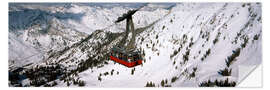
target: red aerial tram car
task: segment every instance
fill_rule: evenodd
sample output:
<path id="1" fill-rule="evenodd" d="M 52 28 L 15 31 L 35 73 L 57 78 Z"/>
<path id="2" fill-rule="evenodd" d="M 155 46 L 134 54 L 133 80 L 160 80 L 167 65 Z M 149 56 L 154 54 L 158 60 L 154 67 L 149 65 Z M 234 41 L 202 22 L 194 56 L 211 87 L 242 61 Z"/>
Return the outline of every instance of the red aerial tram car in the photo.
<path id="1" fill-rule="evenodd" d="M 142 64 L 142 60 L 141 55 L 139 51 L 127 51 L 124 49 L 119 47 L 115 47 L 113 48 L 112 49 L 110 54 L 110 58 L 111 60 L 126 66 L 128 67 L 132 67 Z"/>
<path id="2" fill-rule="evenodd" d="M 110 59 L 116 62 L 124 65 L 128 67 L 133 67 L 142 64 L 142 60 L 141 56 L 140 51 L 136 50 L 134 46 L 136 33 L 135 32 L 134 26 L 132 18 L 132 15 L 136 12 L 143 7 L 143 6 L 139 8 L 134 10 L 130 10 L 126 13 L 124 14 L 115 21 L 115 23 L 118 23 L 124 20 L 126 20 L 126 33 L 124 37 L 121 42 L 117 46 L 112 48 L 110 55 Z M 127 39 L 130 31 L 131 30 L 132 35 L 131 39 L 128 44 L 127 46 L 124 46 L 126 40 L 124 39 Z M 120 46 L 122 47 L 119 47 Z"/>

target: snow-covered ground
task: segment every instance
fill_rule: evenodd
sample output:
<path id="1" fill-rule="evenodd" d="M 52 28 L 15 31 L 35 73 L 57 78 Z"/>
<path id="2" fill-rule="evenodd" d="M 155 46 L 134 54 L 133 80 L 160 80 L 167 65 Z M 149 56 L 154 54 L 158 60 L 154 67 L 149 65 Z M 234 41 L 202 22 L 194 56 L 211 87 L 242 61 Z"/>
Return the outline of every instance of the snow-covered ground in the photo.
<path id="1" fill-rule="evenodd" d="M 44 63 L 57 62 L 63 65 L 69 70 L 75 70 L 80 67 L 81 63 L 86 63 L 90 58 L 98 61 L 100 65 L 95 66 L 74 74 L 69 75 L 69 77 L 81 80 L 85 83 L 85 86 L 94 87 L 145 87 L 150 81 L 161 88 L 163 80 L 167 86 L 180 87 L 197 87 L 203 82 L 219 80 L 224 80 L 228 78 L 229 82 L 236 82 L 236 86 L 240 82 L 239 78 L 239 67 L 243 66 L 256 65 L 261 64 L 262 58 L 262 36 L 261 3 L 179 3 L 169 8 L 153 4 L 149 4 L 133 15 L 133 20 L 136 28 L 149 27 L 136 35 L 136 47 L 146 54 L 143 57 L 143 64 L 132 68 L 128 68 L 122 65 L 107 59 L 105 54 L 124 36 L 120 33 L 125 31 L 125 21 L 114 25 L 114 21 L 122 14 L 133 8 L 127 7 L 117 7 L 107 8 L 77 4 L 68 4 L 68 6 L 61 6 L 42 7 L 42 5 L 19 5 L 10 6 L 9 16 L 9 65 L 20 67 L 30 63 L 35 63 L 35 65 L 30 65 L 30 68 L 36 65 L 44 65 Z M 57 79 L 53 81 L 59 83 L 55 86 L 69 86 L 66 80 Z M 232 71 L 228 76 L 218 73 L 226 68 Z M 231 61 L 227 60 L 234 55 L 237 56 Z M 26 16 L 17 17 L 16 15 L 21 13 Z M 110 35 L 117 35 L 111 39 Z M 239 51 L 239 55 L 234 54 Z M 39 54 L 32 57 L 33 54 Z M 84 40 L 82 39 L 90 37 Z M 77 42 L 84 41 L 80 43 Z"/>

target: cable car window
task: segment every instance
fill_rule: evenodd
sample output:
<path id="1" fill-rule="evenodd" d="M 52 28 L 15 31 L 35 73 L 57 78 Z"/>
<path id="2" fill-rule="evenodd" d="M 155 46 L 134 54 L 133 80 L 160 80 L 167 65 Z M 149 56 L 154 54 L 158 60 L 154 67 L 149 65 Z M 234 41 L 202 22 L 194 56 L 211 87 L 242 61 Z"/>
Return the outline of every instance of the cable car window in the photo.
<path id="1" fill-rule="evenodd" d="M 125 54 L 123 60 L 126 61 L 127 61 L 127 56 Z"/>
<path id="2" fill-rule="evenodd" d="M 128 57 L 128 62 L 131 62 L 131 57 Z"/>

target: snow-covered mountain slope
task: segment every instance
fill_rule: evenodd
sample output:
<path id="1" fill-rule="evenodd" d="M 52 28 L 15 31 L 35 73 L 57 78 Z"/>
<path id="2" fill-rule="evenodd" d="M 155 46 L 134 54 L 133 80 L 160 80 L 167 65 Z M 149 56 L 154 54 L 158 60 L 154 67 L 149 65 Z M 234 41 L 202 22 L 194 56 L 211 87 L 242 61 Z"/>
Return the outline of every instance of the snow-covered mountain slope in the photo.
<path id="1" fill-rule="evenodd" d="M 55 16 L 52 16 L 48 13 L 43 11 L 37 10 L 25 9 L 27 10 L 19 11 L 10 11 L 9 14 L 9 30 L 9 58 L 13 60 L 13 62 L 21 62 L 20 65 L 24 65 L 33 62 L 37 62 L 43 59 L 43 55 L 39 55 L 42 57 L 36 57 L 36 54 L 41 54 L 47 52 L 51 49 L 56 49 L 61 48 L 61 47 L 70 45 L 75 42 L 78 41 L 85 36 L 87 35 L 85 34 L 71 29 L 66 27 L 64 23 L 63 25 Z M 32 56 L 37 58 L 32 59 L 31 60 Z M 25 52 L 25 51 L 30 53 L 22 53 Z M 29 60 L 27 61 L 22 61 L 24 60 Z M 21 45 L 17 44 L 20 43 Z M 14 64 L 17 65 L 19 64 Z"/>
<path id="2" fill-rule="evenodd" d="M 261 44 L 262 39 L 261 14 L 261 3 L 181 3 L 175 5 L 169 9 L 160 8 L 156 9 L 148 9 L 151 8 L 158 8 L 154 5 L 148 4 L 148 6 L 134 14 L 133 19 L 137 33 L 136 38 L 136 47 L 143 52 L 143 64 L 132 68 L 128 68 L 122 65 L 109 60 L 108 55 L 111 48 L 121 41 L 124 36 L 125 22 L 118 24 L 113 23 L 120 15 L 131 8 L 114 7 L 110 9 L 106 8 L 85 6 L 77 4 L 71 4 L 69 8 L 59 7 L 53 10 L 46 8 L 46 19 L 39 22 L 40 24 L 31 25 L 27 24 L 14 24 L 11 22 L 9 28 L 9 50 L 10 58 L 16 53 L 20 53 L 21 49 L 16 49 L 15 46 L 26 48 L 33 48 L 32 53 L 39 50 L 44 50 L 42 56 L 43 61 L 26 67 L 25 76 L 34 74 L 35 77 L 28 77 L 22 81 L 24 86 L 77 86 L 102 87 L 135 87 L 154 86 L 165 87 L 169 86 L 176 87 L 185 87 L 190 86 L 194 87 L 203 86 L 234 86 L 238 84 L 238 67 L 242 65 L 256 65 L 260 64 L 262 59 Z M 51 70 L 50 67 L 63 72 L 58 71 L 52 75 L 42 75 L 42 71 L 46 72 Z M 45 30 L 41 28 L 58 28 L 56 29 L 44 29 L 49 31 L 44 34 L 40 33 L 39 30 Z M 27 27 L 27 29 L 18 30 L 13 27 Z M 38 46 L 32 42 L 39 42 L 42 46 Z M 58 78 L 51 79 L 55 74 Z M 51 38 L 56 39 L 52 43 Z M 42 68 L 44 67 L 49 68 L 49 70 Z M 58 17 L 62 15 L 66 18 Z M 43 21 L 48 22 L 43 25 Z M 64 42 L 69 42 L 65 46 Z M 23 19 L 14 19 L 18 21 Z M 32 23 L 35 21 L 26 21 Z"/>
<path id="3" fill-rule="evenodd" d="M 172 86 L 198 86 L 200 83 L 209 79 L 213 81 L 216 79 L 223 79 L 228 78 L 237 81 L 238 66 L 243 65 L 255 65 L 261 63 L 261 40 L 253 40 L 257 35 L 261 36 L 261 20 L 260 22 L 261 14 L 260 5 L 254 4 L 247 4 L 231 3 L 227 4 L 184 4 L 174 7 L 171 14 L 165 19 L 153 27 L 153 30 L 149 30 L 149 32 L 143 33 L 142 38 L 138 38 L 138 43 L 143 37 L 145 42 L 136 46 L 144 48 L 146 62 L 144 65 L 147 69 L 154 70 L 155 68 L 159 71 L 167 71 L 162 74 L 154 75 L 158 77 L 167 77 L 169 80 L 174 77 L 180 78 L 173 83 Z M 233 51 L 237 50 L 240 47 L 241 52 L 232 64 L 227 67 L 225 61 L 228 57 L 232 55 Z M 225 76 L 219 75 L 218 71 L 225 68 L 232 69 L 232 76 Z M 153 64 L 165 64 L 159 66 L 167 66 L 157 68 L 157 67 L 151 68 Z M 162 79 L 153 79 L 155 82 L 160 83 Z M 194 72 L 194 68 L 196 68 L 194 76 L 191 74 Z M 167 65 L 166 63 L 162 60 L 167 60 Z M 149 64 L 149 67 L 146 66 Z"/>
<path id="4" fill-rule="evenodd" d="M 227 4 L 223 3 L 213 4 L 180 4 L 173 8 L 170 14 L 159 22 L 143 32 L 137 37 L 137 47 L 142 49 L 145 53 L 143 65 L 134 68 L 134 75 L 131 74 L 133 68 L 127 68 L 121 65 L 110 65 L 114 62 L 109 61 L 109 65 L 105 65 L 104 68 L 91 69 L 79 74 L 82 79 L 91 85 L 95 86 L 114 87 L 134 87 L 145 86 L 147 83 L 152 82 L 157 86 L 162 86 L 161 81 L 168 81 L 168 85 L 175 86 L 198 86 L 203 82 L 210 80 L 214 83 L 214 80 L 224 80 L 229 77 L 229 81 L 235 81 L 237 84 L 238 71 L 238 67 L 242 65 L 256 65 L 261 63 L 261 8 L 260 4 L 251 4 L 231 3 Z M 239 48 L 240 53 L 232 62 L 227 61 L 230 65 L 226 66 L 226 60 Z M 226 68 L 231 69 L 231 75 L 227 76 L 221 75 L 219 71 Z M 108 72 L 119 72 L 119 76 L 114 74 L 106 76 L 102 75 L 102 74 Z M 103 79 L 100 81 L 96 80 L 99 76 Z M 86 76 L 94 77 L 93 79 Z M 124 82 L 122 83 L 116 83 L 118 82 Z"/>
<path id="5" fill-rule="evenodd" d="M 44 53 L 49 52 L 52 50 L 60 50 L 66 47 L 66 46 L 70 46 L 74 43 L 79 41 L 96 30 L 102 29 L 102 30 L 106 29 L 108 31 L 115 32 L 124 31 L 125 26 L 125 22 L 115 26 L 114 22 L 120 15 L 131 8 L 125 8 L 117 7 L 109 9 L 110 8 L 93 7 L 77 4 L 71 4 L 59 5 L 48 7 L 46 5 L 16 4 L 11 4 L 9 12 L 9 48 L 9 57 L 11 62 L 16 63 L 12 65 L 18 66 L 22 66 L 33 62 L 37 62 L 43 60 Z M 162 15 L 164 11 L 160 10 L 156 10 L 152 12 L 148 11 L 142 11 L 139 15 L 145 17 L 145 19 L 139 18 L 134 18 L 134 23 L 137 23 L 135 27 L 143 27 L 156 20 Z M 27 49 L 27 53 L 22 53 Z M 40 56 L 36 55 L 42 53 Z M 23 61 L 27 59 L 29 61 Z"/>

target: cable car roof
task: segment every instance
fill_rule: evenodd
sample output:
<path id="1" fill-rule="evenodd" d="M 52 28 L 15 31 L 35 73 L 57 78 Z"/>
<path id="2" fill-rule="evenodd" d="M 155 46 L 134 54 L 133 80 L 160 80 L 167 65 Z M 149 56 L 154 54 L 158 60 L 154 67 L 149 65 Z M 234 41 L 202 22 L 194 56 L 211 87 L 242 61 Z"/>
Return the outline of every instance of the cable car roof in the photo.
<path id="1" fill-rule="evenodd" d="M 118 46 L 115 47 L 114 48 L 113 46 L 112 51 L 117 52 L 128 55 L 138 55 L 140 52 L 137 50 L 132 50 L 128 51 L 124 48 L 121 48 Z"/>

